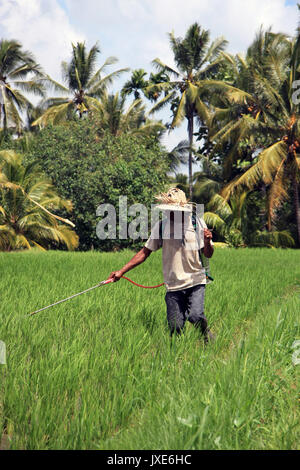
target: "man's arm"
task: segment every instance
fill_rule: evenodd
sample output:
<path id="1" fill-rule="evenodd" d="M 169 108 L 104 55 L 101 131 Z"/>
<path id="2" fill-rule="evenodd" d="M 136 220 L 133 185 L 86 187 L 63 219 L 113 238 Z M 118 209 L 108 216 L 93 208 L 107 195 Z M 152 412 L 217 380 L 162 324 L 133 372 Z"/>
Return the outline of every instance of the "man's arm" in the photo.
<path id="1" fill-rule="evenodd" d="M 125 273 L 134 268 L 140 264 L 144 262 L 151 253 L 151 250 L 144 246 L 139 252 L 135 254 L 129 262 L 125 265 L 124 265 L 122 269 L 118 271 L 113 271 L 110 275 L 108 279 L 113 279 L 114 282 L 118 281 Z"/>

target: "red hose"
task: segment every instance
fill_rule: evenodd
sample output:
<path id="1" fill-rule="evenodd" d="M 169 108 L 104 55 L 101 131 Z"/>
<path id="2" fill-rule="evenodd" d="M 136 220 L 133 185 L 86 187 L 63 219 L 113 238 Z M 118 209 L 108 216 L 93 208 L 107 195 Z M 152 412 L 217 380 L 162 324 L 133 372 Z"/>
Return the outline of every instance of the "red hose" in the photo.
<path id="1" fill-rule="evenodd" d="M 147 288 L 151 289 L 160 287 L 164 285 L 164 283 L 158 284 L 160 285 L 150 286 L 145 286 L 137 283 L 127 277 L 123 276 L 121 277 L 127 280 L 136 286 L 143 288 Z"/>

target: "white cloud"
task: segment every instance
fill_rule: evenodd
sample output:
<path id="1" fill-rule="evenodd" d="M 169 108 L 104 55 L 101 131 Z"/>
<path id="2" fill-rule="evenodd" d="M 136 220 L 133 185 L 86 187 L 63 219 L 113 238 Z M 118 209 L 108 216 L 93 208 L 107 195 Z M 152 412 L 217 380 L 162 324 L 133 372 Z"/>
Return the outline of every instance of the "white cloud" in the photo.
<path id="1" fill-rule="evenodd" d="M 129 19 L 130 20 L 136 20 L 137 17 L 141 21 L 145 21 L 150 18 L 149 17 L 146 10 L 145 10 L 143 2 L 139 0 L 117 0 L 117 8 L 124 17 Z"/>
<path id="2" fill-rule="evenodd" d="M 136 58 L 143 58 L 147 64 L 154 57 L 147 54 L 153 51 L 146 45 L 149 43 L 164 43 L 168 44 L 167 33 L 173 30 L 176 36 L 183 36 L 188 26 L 195 22 L 201 23 L 202 27 L 211 31 L 212 38 L 223 35 L 229 40 L 229 49 L 234 52 L 243 52 L 253 39 L 255 33 L 262 23 L 266 27 L 273 25 L 273 29 L 293 34 L 297 25 L 297 5 L 286 5 L 285 0 L 250 0 L 246 1 L 236 0 L 186 0 L 184 4 L 179 0 L 110 0 L 109 7 L 107 0 L 86 0 L 84 7 L 82 9 L 82 0 L 65 0 L 71 17 L 79 19 L 82 25 L 86 23 L 86 29 L 94 29 L 96 25 L 100 39 L 102 35 L 125 45 L 129 42 L 136 52 Z M 160 53 L 157 49 L 155 56 Z"/>
<path id="3" fill-rule="evenodd" d="M 16 39 L 20 41 L 25 49 L 29 49 L 48 74 L 57 80 L 61 80 L 60 67 L 61 61 L 66 59 L 70 53 L 71 43 L 84 40 L 85 36 L 80 32 L 79 34 L 71 24 L 66 12 L 59 6 L 56 0 L 6 0 L 4 1 L 0 0 L 0 21 L 2 37 L 9 39 Z"/>

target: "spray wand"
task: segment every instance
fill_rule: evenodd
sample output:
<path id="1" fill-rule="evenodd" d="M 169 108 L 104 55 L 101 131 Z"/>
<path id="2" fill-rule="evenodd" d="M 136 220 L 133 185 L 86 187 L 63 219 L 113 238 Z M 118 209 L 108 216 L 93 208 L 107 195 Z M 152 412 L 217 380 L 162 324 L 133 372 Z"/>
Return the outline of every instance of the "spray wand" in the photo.
<path id="1" fill-rule="evenodd" d="M 107 279 L 94 286 L 91 287 L 81 292 L 72 295 L 66 298 L 53 303 L 47 306 L 37 310 L 27 315 L 31 316 L 34 315 L 44 310 L 57 305 L 64 302 L 72 299 L 78 296 L 88 292 L 92 290 L 115 281 L 112 280 L 114 279 Z M 123 278 L 130 282 L 134 285 L 143 288 L 149 288 L 151 289 L 160 287 L 164 285 L 164 283 L 158 284 L 160 285 L 150 286 L 146 286 L 139 284 L 128 278 L 124 276 L 121 277 Z"/>

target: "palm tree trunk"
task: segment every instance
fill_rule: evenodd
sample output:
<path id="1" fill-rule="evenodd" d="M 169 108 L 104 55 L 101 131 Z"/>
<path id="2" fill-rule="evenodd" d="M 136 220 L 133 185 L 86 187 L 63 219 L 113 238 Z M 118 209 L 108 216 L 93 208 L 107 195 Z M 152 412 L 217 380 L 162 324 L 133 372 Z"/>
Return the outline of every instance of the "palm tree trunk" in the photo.
<path id="1" fill-rule="evenodd" d="M 268 232 L 271 232 L 272 230 L 272 219 L 270 211 L 269 198 L 269 191 L 266 187 L 266 206 L 267 218 L 266 227 Z"/>
<path id="2" fill-rule="evenodd" d="M 188 126 L 189 146 L 190 146 L 189 153 L 189 196 L 192 201 L 193 185 L 193 174 L 192 163 L 192 159 L 193 151 L 192 153 L 193 140 L 194 120 L 193 113 L 192 116 L 189 116 L 188 121 Z"/>
<path id="3" fill-rule="evenodd" d="M 298 237 L 298 242 L 300 245 L 300 213 L 299 196 L 299 192 L 298 188 L 297 177 L 295 173 L 292 174 L 292 178 L 294 193 L 294 204 L 296 217 L 296 221 Z"/>
<path id="4" fill-rule="evenodd" d="M 266 219 L 266 215 L 267 209 L 266 211 L 267 199 L 267 194 L 265 182 L 261 181 L 259 189 L 261 197 L 261 199 L 263 202 L 263 204 L 259 212 L 260 226 L 260 228 L 262 231 L 266 229 L 267 224 Z"/>

